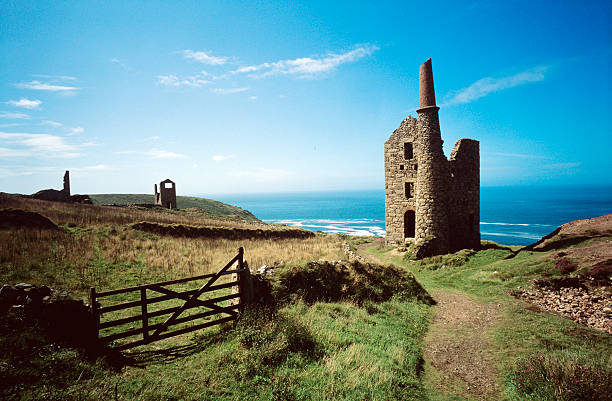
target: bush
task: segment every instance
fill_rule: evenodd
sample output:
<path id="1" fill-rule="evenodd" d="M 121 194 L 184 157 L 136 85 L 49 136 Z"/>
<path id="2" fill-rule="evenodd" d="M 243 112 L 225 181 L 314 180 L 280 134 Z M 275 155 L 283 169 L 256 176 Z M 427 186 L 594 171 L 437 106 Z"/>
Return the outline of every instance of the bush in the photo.
<path id="1" fill-rule="evenodd" d="M 565 275 L 575 271 L 577 270 L 578 266 L 574 263 L 563 257 L 561 257 L 555 261 L 555 266 L 561 273 Z"/>
<path id="2" fill-rule="evenodd" d="M 541 355 L 520 360 L 517 364 L 514 372 L 510 375 L 509 380 L 511 389 L 520 399 L 557 400 L 610 400 L 612 392 L 612 370 L 608 362 L 604 357 L 598 358 L 586 358 L 576 353 L 561 352 L 550 355 Z"/>
<path id="3" fill-rule="evenodd" d="M 365 301 L 380 303 L 388 300 L 395 295 L 404 298 L 415 298 L 429 305 L 435 303 L 430 296 L 409 272 L 392 266 L 383 266 L 356 261 L 346 264 L 339 263 L 335 264 L 326 261 L 308 262 L 302 266 L 294 266 L 287 269 L 278 269 L 279 273 L 273 282 L 272 291 L 275 301 L 281 303 L 287 303 L 300 299 L 309 305 L 318 301 L 327 302 L 349 301 L 361 306 Z"/>

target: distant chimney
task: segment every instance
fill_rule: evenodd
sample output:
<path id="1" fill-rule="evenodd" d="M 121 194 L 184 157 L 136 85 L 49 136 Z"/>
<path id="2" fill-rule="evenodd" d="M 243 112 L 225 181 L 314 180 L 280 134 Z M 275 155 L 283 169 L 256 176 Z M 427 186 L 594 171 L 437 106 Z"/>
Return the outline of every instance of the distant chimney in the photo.
<path id="1" fill-rule="evenodd" d="M 431 107 L 436 107 L 434 86 L 431 59 L 430 58 L 420 66 L 420 109 Z"/>
<path id="2" fill-rule="evenodd" d="M 70 182 L 69 171 L 67 170 L 64 175 L 63 180 L 63 191 L 65 195 L 69 197 L 71 195 L 70 186 Z"/>

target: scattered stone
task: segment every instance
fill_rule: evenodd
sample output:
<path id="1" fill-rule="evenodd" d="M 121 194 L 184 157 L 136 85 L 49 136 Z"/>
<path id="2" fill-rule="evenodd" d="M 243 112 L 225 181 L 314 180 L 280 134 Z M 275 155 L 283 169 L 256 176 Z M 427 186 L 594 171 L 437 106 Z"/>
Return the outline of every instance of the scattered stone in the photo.
<path id="1" fill-rule="evenodd" d="M 542 281 L 535 280 L 537 286 L 534 291 L 529 291 L 523 290 L 519 287 L 514 293 L 515 296 L 528 302 L 544 310 L 556 312 L 578 323 L 612 334 L 612 295 L 607 287 L 602 287 L 591 289 L 584 286 L 575 286 L 577 281 L 567 281 L 568 287 L 558 286 L 548 286 L 542 285 Z"/>

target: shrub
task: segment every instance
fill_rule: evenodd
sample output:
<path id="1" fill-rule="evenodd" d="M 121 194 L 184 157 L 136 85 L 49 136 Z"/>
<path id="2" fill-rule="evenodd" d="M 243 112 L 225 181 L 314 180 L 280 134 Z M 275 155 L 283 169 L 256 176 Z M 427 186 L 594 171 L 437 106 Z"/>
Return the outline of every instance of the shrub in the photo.
<path id="1" fill-rule="evenodd" d="M 567 259 L 568 258 L 561 257 L 555 261 L 555 267 L 563 274 L 568 274 L 577 270 L 578 266 L 574 263 Z"/>
<path id="2" fill-rule="evenodd" d="M 515 370 L 509 377 L 509 382 L 511 389 L 520 399 L 565 400 L 609 400 L 612 393 L 612 369 L 604 357 L 596 358 L 587 358 L 577 353 L 559 352 L 554 354 L 535 356 L 520 360 L 517 364 Z"/>
<path id="3" fill-rule="evenodd" d="M 300 266 L 295 266 L 285 269 L 278 269 L 279 273 L 273 283 L 272 292 L 276 302 L 285 303 L 300 299 L 309 304 L 319 301 L 328 302 L 349 301 L 361 305 L 366 301 L 380 303 L 388 300 L 394 296 L 405 298 L 416 298 L 422 302 L 433 305 L 433 300 L 410 272 L 391 266 L 383 266 L 355 261 L 345 264 L 339 263 L 333 264 L 326 261 L 319 261 Z"/>

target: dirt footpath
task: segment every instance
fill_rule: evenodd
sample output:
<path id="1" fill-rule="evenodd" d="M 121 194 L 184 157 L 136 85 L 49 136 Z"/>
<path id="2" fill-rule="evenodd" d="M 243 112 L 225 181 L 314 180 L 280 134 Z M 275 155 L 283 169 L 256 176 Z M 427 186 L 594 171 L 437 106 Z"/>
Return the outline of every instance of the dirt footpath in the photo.
<path id="1" fill-rule="evenodd" d="M 425 339 L 426 347 L 424 357 L 426 361 L 425 380 L 430 386 L 429 391 L 434 395 L 433 399 L 445 399 L 445 396 L 456 396 L 477 400 L 490 400 L 499 399 L 499 387 L 496 380 L 497 373 L 494 367 L 493 355 L 487 334 L 492 325 L 499 319 L 499 305 L 495 303 L 477 303 L 463 293 L 437 289 L 429 291 L 437 302 L 434 320 Z"/>

